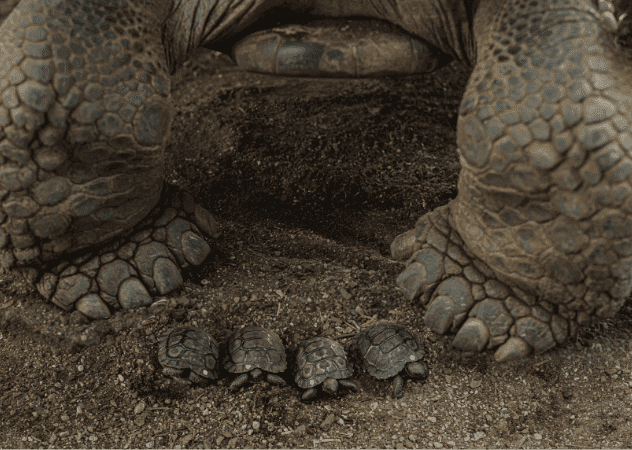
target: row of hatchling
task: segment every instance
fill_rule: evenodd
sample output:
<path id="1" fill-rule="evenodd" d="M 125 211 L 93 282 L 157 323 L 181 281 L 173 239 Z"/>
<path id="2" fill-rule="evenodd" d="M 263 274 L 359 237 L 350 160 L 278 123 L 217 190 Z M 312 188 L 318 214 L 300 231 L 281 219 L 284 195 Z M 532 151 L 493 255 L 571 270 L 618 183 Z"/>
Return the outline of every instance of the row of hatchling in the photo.
<path id="1" fill-rule="evenodd" d="M 378 379 L 393 378 L 393 390 L 396 398 L 403 396 L 403 380 L 400 374 L 404 369 L 410 377 L 421 378 L 427 376 L 427 369 L 422 360 L 425 354 L 421 346 L 413 336 L 401 326 L 390 322 L 382 322 L 365 330 L 354 338 L 354 346 L 362 360 L 365 370 Z M 251 326 L 241 329 L 230 337 L 223 367 L 231 373 L 239 374 L 228 387 L 234 391 L 250 381 L 255 382 L 263 380 L 280 385 L 286 384 L 279 374 L 287 368 L 285 350 L 279 335 L 264 328 Z M 219 374 L 219 344 L 210 334 L 202 330 L 189 327 L 177 327 L 166 331 L 160 344 L 158 358 L 164 373 L 183 383 L 200 382 L 217 378 Z M 335 394 L 340 387 L 357 390 L 357 385 L 346 379 L 353 374 L 353 368 L 349 363 L 343 345 L 327 337 L 313 337 L 304 342 L 297 348 L 295 371 L 295 383 L 305 390 L 301 400 L 309 400 L 317 395 L 319 385 L 324 393 Z"/>

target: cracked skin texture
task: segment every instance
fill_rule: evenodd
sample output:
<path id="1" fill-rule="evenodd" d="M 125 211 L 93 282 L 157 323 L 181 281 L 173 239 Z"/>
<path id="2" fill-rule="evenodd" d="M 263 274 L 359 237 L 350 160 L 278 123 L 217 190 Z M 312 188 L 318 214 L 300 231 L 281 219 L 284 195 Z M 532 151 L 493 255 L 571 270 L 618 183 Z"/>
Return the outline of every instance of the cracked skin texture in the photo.
<path id="1" fill-rule="evenodd" d="M 36 284 L 43 296 L 66 310 L 76 309 L 92 319 L 108 318 L 114 310 L 150 304 L 153 296 L 174 290 L 182 281 L 180 269 L 201 263 L 211 250 L 206 240 L 217 232 L 212 216 L 189 196 L 162 181 L 164 145 L 172 119 L 169 78 L 198 46 L 231 52 L 244 68 L 277 74 L 323 76 L 371 76 L 432 71 L 455 58 L 474 67 L 459 113 L 458 139 L 461 170 L 458 198 L 421 218 L 416 228 L 398 237 L 392 244 L 392 257 L 409 261 L 397 282 L 406 298 L 424 304 L 426 325 L 438 333 L 456 332 L 453 345 L 469 352 L 495 348 L 497 360 L 524 356 L 534 349 L 544 351 L 576 334 L 578 328 L 615 314 L 632 289 L 632 241 L 630 177 L 631 68 L 623 63 L 613 43 L 616 9 L 608 2 L 588 0 L 505 0 L 457 1 L 401 0 L 388 2 L 317 0 L 173 1 L 23 0 L 0 9 L 0 145 L 0 267 L 6 271 L 17 271 Z M 270 12 L 337 19 L 360 16 L 391 23 L 391 27 L 337 33 L 336 24 L 325 34 L 321 25 L 265 31 L 259 19 Z"/>

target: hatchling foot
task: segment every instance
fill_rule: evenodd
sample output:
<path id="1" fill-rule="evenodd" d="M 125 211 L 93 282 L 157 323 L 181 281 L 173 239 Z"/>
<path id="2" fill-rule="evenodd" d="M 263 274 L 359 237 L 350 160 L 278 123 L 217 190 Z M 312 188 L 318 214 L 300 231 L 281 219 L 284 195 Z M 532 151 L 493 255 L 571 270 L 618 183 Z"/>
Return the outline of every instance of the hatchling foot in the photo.
<path id="1" fill-rule="evenodd" d="M 545 351 L 575 335 L 580 327 L 593 323 L 592 311 L 582 302 L 575 301 L 565 304 L 553 304 L 499 281 L 492 270 L 478 258 L 470 253 L 451 222 L 449 205 L 438 208 L 422 217 L 418 222 L 415 229 L 398 236 L 391 245 L 391 252 L 394 259 L 408 259 L 407 267 L 397 278 L 397 285 L 408 300 L 419 299 L 425 310 L 424 323 L 437 334 L 456 333 L 452 343 L 454 347 L 462 351 L 475 352 L 496 348 L 495 358 L 499 361 L 522 357 L 529 354 L 532 350 Z"/>
<path id="2" fill-rule="evenodd" d="M 166 186 L 161 200 L 153 212 L 134 228 L 133 232 L 97 251 L 88 253 L 54 264 L 38 274 L 35 269 L 17 269 L 34 282 L 41 295 L 67 311 L 75 309 L 91 319 L 108 319 L 115 310 L 135 308 L 152 304 L 152 297 L 166 294 L 179 287 L 183 280 L 180 270 L 202 263 L 211 250 L 204 236 L 217 237 L 217 224 L 208 211 L 194 202 L 190 195 L 172 186 Z"/>
<path id="3" fill-rule="evenodd" d="M 392 384 L 393 388 L 393 394 L 395 398 L 402 398 L 404 395 L 404 391 L 403 387 L 404 385 L 404 381 L 401 375 L 396 375 L 393 380 Z"/>
<path id="4" fill-rule="evenodd" d="M 268 373 L 266 377 L 266 381 L 271 384 L 274 384 L 280 386 L 285 386 L 287 383 L 278 375 L 270 373 Z"/>
<path id="5" fill-rule="evenodd" d="M 247 373 L 243 373 L 236 377 L 234 381 L 229 385 L 229 389 L 233 391 L 237 390 L 248 383 L 249 379 L 249 374 Z"/>
<path id="6" fill-rule="evenodd" d="M 317 388 L 310 388 L 305 391 L 301 397 L 301 401 L 305 402 L 310 400 L 316 397 L 318 392 Z"/>
<path id="7" fill-rule="evenodd" d="M 162 373 L 166 376 L 170 377 L 172 379 L 177 383 L 184 386 L 189 386 L 194 383 L 203 383 L 208 381 L 208 379 L 203 378 L 194 373 L 195 372 L 190 371 L 188 378 L 183 378 L 180 376 L 182 371 L 167 368 L 163 368 Z"/>
<path id="8" fill-rule="evenodd" d="M 234 381 L 229 385 L 229 389 L 235 391 L 250 382 L 254 383 L 258 383 L 264 380 L 271 384 L 277 384 L 275 385 L 285 386 L 286 382 L 278 375 L 270 373 L 265 373 L 260 369 L 255 369 L 247 373 L 243 373 L 236 377 Z"/>

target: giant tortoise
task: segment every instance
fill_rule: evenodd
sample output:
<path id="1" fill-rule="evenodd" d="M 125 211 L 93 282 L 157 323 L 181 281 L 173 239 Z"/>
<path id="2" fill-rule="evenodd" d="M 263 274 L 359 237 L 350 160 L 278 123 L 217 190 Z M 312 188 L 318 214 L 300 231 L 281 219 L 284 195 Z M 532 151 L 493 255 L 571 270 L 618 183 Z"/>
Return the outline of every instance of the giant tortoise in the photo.
<path id="1" fill-rule="evenodd" d="M 415 228 L 397 237 L 391 246 L 392 256 L 409 264 L 396 281 L 407 300 L 419 299 L 425 309 L 425 324 L 438 333 L 455 332 L 454 347 L 472 352 L 495 347 L 497 360 L 549 349 L 577 333 L 578 328 L 615 315 L 632 290 L 632 134 L 632 69 L 620 54 L 615 39 L 624 0 L 469 0 L 21 0 L 3 0 L 0 11 L 0 141 L 0 271 L 16 271 L 34 283 L 43 296 L 65 310 L 77 310 L 91 319 L 108 318 L 114 309 L 145 305 L 182 284 L 182 268 L 201 264 L 211 250 L 207 241 L 216 231 L 212 216 L 189 195 L 169 186 L 163 179 L 164 148 L 173 117 L 169 78 L 198 46 L 229 52 L 246 69 L 277 74 L 321 76 L 369 76 L 433 71 L 455 58 L 474 68 L 459 110 L 457 142 L 461 167 L 457 198 L 420 218 Z M 385 26 L 336 27 L 336 21 L 361 17 L 382 22 Z M 329 25 L 306 23 L 305 18 L 331 21 Z M 270 14 L 282 26 L 270 29 Z"/>

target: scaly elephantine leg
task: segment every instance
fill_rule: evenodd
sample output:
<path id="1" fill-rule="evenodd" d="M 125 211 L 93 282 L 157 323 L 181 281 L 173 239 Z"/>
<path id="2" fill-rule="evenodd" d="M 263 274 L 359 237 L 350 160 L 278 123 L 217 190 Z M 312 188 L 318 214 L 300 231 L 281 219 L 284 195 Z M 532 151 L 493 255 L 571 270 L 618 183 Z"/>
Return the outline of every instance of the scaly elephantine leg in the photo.
<path id="1" fill-rule="evenodd" d="M 615 314 L 632 290 L 632 101 L 632 71 L 613 45 L 611 21 L 588 0 L 493 1 L 476 13 L 477 61 L 459 111 L 458 142 L 462 167 L 458 198 L 419 219 L 416 229 L 397 237 L 391 246 L 393 257 L 410 261 L 397 282 L 407 299 L 419 299 L 426 309 L 425 324 L 438 333 L 457 332 L 452 345 L 463 350 L 478 351 L 497 347 L 496 360 L 526 356 L 532 349 L 547 350 L 576 334 L 578 328 Z"/>
<path id="2" fill-rule="evenodd" d="M 191 197 L 165 186 L 162 180 L 163 152 L 172 119 L 169 76 L 160 27 L 169 10 L 159 5 L 155 8 L 129 1 L 22 0 L 0 26 L 0 270 L 17 270 L 36 284 L 41 294 L 66 310 L 77 309 L 90 318 L 107 318 L 116 309 L 150 304 L 152 294 L 166 294 L 181 283 L 180 268 L 201 263 L 210 250 L 201 233 L 215 234 L 215 224 L 207 211 L 194 203 Z"/>

